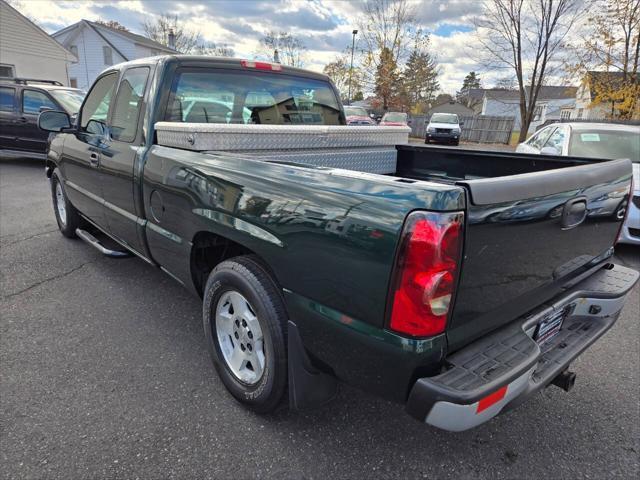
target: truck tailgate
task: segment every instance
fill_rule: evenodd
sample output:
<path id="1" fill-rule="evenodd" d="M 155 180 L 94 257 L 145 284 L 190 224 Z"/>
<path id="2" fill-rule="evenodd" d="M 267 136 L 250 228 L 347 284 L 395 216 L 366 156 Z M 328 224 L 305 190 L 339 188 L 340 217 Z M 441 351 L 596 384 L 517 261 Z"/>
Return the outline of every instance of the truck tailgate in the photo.
<path id="1" fill-rule="evenodd" d="M 632 169 L 630 160 L 618 160 L 517 175 L 460 181 L 467 191 L 468 197 L 467 225 L 462 268 L 454 309 L 448 328 L 449 348 L 454 350 L 482 335 L 522 315 L 553 297 L 606 255 L 615 243 L 630 188 Z"/>

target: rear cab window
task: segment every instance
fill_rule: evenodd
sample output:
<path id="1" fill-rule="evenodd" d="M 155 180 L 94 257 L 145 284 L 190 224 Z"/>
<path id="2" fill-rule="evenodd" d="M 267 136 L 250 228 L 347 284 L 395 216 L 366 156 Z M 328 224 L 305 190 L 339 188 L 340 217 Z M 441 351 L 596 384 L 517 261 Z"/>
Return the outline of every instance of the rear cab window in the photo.
<path id="1" fill-rule="evenodd" d="M 316 125 L 342 125 L 340 105 L 334 91 L 329 83 L 318 79 L 302 77 L 279 72 L 242 71 L 207 68 L 194 68 L 192 69 L 180 69 L 176 72 L 165 117 L 166 121 L 179 122 L 237 124 L 269 124 L 274 125 L 293 124 Z"/>

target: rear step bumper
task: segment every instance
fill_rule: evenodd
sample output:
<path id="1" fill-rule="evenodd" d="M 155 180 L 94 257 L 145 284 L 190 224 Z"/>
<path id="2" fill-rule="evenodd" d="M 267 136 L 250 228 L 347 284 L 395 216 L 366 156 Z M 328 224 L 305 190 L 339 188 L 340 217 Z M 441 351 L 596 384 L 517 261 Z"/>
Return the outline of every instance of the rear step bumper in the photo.
<path id="1" fill-rule="evenodd" d="M 627 294 L 638 280 L 639 274 L 634 270 L 617 265 L 608 265 L 528 316 L 474 342 L 446 359 L 451 368 L 437 376 L 418 379 L 411 390 L 406 407 L 409 414 L 431 425 L 450 431 L 463 431 L 484 423 L 497 415 L 522 403 L 531 395 L 548 385 L 568 367 L 570 363 L 609 329 L 618 318 Z M 538 322 L 561 310 L 567 312 L 559 334 L 540 346 L 533 338 Z"/>

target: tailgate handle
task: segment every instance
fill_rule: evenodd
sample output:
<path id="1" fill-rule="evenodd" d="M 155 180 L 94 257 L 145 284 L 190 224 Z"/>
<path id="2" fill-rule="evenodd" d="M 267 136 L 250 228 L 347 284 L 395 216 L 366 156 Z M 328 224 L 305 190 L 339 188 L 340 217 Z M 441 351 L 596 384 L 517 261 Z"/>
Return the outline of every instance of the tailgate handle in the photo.
<path id="1" fill-rule="evenodd" d="M 587 216 L 588 211 L 587 208 L 587 200 L 586 196 L 581 196 L 570 199 L 566 202 L 562 211 L 561 224 L 562 229 L 565 230 L 573 228 L 577 226 L 583 222 Z"/>

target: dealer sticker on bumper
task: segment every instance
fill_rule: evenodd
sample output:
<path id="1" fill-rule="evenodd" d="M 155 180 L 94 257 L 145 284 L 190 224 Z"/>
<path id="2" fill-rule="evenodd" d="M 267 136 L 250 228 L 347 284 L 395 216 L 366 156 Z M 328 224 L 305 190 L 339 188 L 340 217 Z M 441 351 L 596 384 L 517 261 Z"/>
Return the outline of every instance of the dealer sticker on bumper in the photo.
<path id="1" fill-rule="evenodd" d="M 561 328 L 562 324 L 567 312 L 564 309 L 560 311 L 555 312 L 541 321 L 538 325 L 537 331 L 534 337 L 535 341 L 540 345 L 547 343 L 551 339 L 558 334 Z"/>

